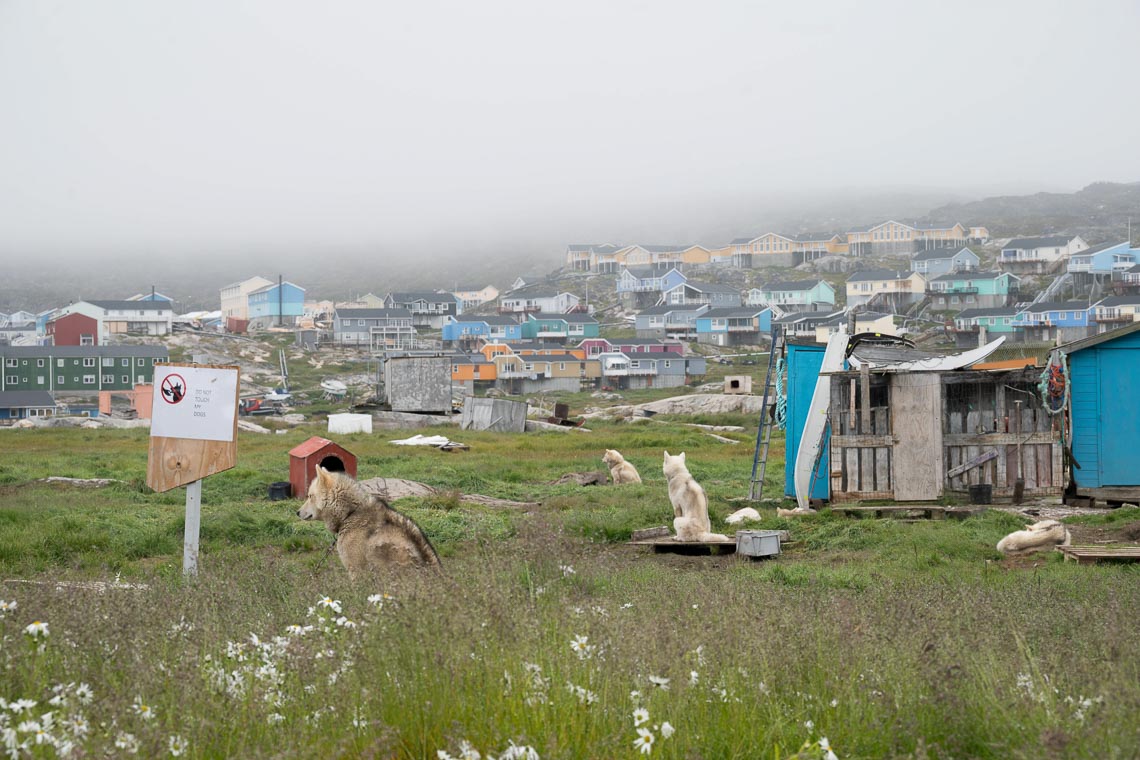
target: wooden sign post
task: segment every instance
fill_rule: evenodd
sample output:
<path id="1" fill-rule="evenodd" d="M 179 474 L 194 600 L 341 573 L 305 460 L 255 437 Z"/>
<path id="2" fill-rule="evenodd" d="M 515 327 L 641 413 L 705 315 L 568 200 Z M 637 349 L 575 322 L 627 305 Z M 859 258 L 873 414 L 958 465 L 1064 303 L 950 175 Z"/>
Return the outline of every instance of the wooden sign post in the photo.
<path id="1" fill-rule="evenodd" d="M 185 364 L 159 364 L 154 367 L 154 389 L 147 474 L 147 485 L 157 492 L 164 492 L 183 485 L 187 486 L 183 563 L 184 575 L 196 575 L 200 527 L 201 481 L 204 477 L 232 468 L 236 463 L 236 440 L 239 380 L 237 366 Z"/>

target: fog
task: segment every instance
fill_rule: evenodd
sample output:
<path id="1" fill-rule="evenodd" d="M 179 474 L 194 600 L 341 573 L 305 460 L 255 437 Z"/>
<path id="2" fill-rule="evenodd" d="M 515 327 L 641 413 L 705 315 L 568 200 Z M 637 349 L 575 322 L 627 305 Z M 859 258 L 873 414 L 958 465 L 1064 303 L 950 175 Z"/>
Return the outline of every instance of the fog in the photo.
<path id="1" fill-rule="evenodd" d="M 261 0 L 203 2 L 7 0 L 0 3 L 0 251 L 6 267 L 56 262 L 87 268 L 131 262 L 144 269 L 196 260 L 239 279 L 253 263 L 352 259 L 423 271 L 434 263 L 510 258 L 556 263 L 566 243 L 611 240 L 717 243 L 808 212 L 833 204 L 851 211 L 876 194 L 920 207 L 999 192 L 1072 191 L 1092 181 L 1140 179 L 1133 50 L 1140 9 L 1135 0 L 1095 2 L 813 2 L 809 3 L 573 2 L 300 2 Z"/>

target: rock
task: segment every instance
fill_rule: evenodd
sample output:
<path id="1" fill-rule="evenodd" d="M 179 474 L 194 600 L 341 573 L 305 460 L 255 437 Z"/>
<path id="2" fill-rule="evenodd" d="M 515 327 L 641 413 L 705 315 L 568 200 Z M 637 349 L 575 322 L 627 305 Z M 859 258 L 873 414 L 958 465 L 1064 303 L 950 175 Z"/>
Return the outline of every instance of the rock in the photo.
<path id="1" fill-rule="evenodd" d="M 608 482 L 608 477 L 605 472 L 595 471 L 596 472 L 576 473 L 569 473 L 554 481 L 549 481 L 549 485 L 575 484 L 580 486 L 601 485 L 606 485 Z"/>
<path id="2" fill-rule="evenodd" d="M 241 430 L 262 434 L 267 434 L 271 431 L 264 427 L 251 422 L 247 420 L 239 419 L 237 425 L 238 429 Z"/>
<path id="3" fill-rule="evenodd" d="M 588 429 L 579 427 L 568 427 L 542 421 L 526 419 L 524 428 L 525 432 L 536 432 L 550 430 L 562 432 L 578 431 L 583 432 L 593 432 Z"/>
<path id="4" fill-rule="evenodd" d="M 588 412 L 581 415 L 588 418 L 600 416 L 611 417 L 628 417 L 638 413 L 691 415 L 700 414 L 739 413 L 760 415 L 763 398 L 755 396 L 712 394 L 691 394 L 684 396 L 678 396 L 638 405 L 626 406 L 617 406 L 595 412 Z"/>

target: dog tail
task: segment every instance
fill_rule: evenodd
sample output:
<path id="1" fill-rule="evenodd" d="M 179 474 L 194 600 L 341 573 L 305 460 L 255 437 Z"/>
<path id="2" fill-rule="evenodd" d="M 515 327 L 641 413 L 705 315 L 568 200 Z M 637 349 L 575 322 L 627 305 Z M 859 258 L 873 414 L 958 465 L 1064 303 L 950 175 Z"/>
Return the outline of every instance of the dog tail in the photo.
<path id="1" fill-rule="evenodd" d="M 389 507 L 390 519 L 400 526 L 404 532 L 416 547 L 426 566 L 440 567 L 441 563 L 438 554 L 430 541 L 415 521 L 411 518 Z"/>

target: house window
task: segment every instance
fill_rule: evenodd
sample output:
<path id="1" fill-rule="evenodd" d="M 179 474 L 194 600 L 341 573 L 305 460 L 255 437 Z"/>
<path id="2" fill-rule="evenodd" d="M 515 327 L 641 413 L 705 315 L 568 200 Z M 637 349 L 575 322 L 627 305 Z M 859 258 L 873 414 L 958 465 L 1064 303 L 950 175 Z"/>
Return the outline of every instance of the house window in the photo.
<path id="1" fill-rule="evenodd" d="M 6 377 L 6 384 L 18 384 L 19 380 L 18 376 L 10 375 Z"/>
<path id="2" fill-rule="evenodd" d="M 57 384 L 63 385 L 65 381 L 65 377 L 62 375 L 58 375 L 56 379 Z"/>
<path id="3" fill-rule="evenodd" d="M 351 326 L 351 320 L 347 319 L 342 319 L 342 327 L 346 328 Z"/>
<path id="4" fill-rule="evenodd" d="M 45 365 L 45 360 L 43 359 L 38 359 L 37 362 L 37 367 L 42 369 Z"/>
<path id="5" fill-rule="evenodd" d="M 130 364 L 129 359 L 121 359 L 121 366 L 126 367 L 130 366 Z"/>
<path id="6" fill-rule="evenodd" d="M 40 375 L 41 376 L 37 376 L 37 384 L 41 385 L 45 384 L 46 379 L 44 376 Z"/>
<path id="7" fill-rule="evenodd" d="M 83 358 L 83 367 L 93 367 L 96 365 L 96 361 L 94 357 Z"/>
<path id="8" fill-rule="evenodd" d="M 121 378 L 121 382 L 124 384 L 129 384 L 130 379 L 128 375 L 122 375 Z"/>
<path id="9" fill-rule="evenodd" d="M 88 385 L 97 383 L 95 374 L 83 375 L 83 384 Z"/>
<path id="10" fill-rule="evenodd" d="M 102 376 L 102 384 L 114 384 L 114 374 L 106 374 Z"/>
<path id="11" fill-rule="evenodd" d="M 18 367 L 18 361 L 15 359 L 6 359 L 6 367 L 13 368 Z"/>
<path id="12" fill-rule="evenodd" d="M 114 358 L 104 357 L 101 363 L 103 367 L 113 367 L 115 363 Z"/>
<path id="13" fill-rule="evenodd" d="M 63 367 L 64 365 L 64 360 L 62 359 L 57 359 L 57 366 L 59 367 Z"/>
<path id="14" fill-rule="evenodd" d="M 665 360 L 664 363 L 664 367 L 666 368 L 670 368 L 671 366 L 671 360 Z"/>
<path id="15" fill-rule="evenodd" d="M 457 374 L 459 370 L 459 365 L 457 364 L 453 364 L 452 367 L 452 372 L 453 374 Z"/>
<path id="16" fill-rule="evenodd" d="M 365 320 L 363 319 L 358 319 L 357 322 L 357 326 L 364 326 L 365 324 Z"/>
<path id="17" fill-rule="evenodd" d="M 140 358 L 140 359 L 137 360 L 137 365 L 141 367 L 142 366 L 144 366 L 144 360 Z"/>

